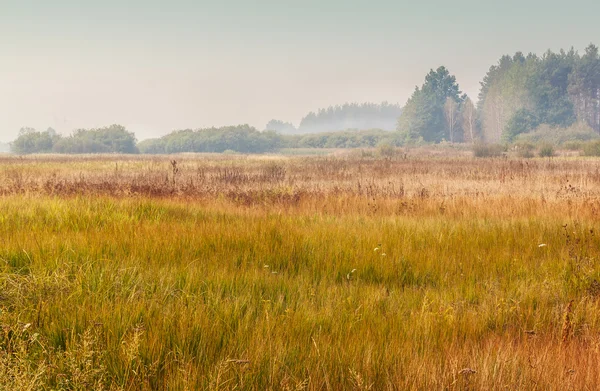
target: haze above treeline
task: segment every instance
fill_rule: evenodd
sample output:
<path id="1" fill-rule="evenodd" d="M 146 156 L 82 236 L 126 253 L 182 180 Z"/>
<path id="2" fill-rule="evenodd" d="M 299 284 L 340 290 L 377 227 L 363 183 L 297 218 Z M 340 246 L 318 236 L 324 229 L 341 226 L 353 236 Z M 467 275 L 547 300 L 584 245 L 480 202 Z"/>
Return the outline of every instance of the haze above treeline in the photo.
<path id="1" fill-rule="evenodd" d="M 268 152 L 283 148 L 311 147 L 326 148 L 372 147 L 383 143 L 396 146 L 443 142 L 490 143 L 536 140 L 544 137 L 557 144 L 570 140 L 587 141 L 598 138 L 600 133 L 600 55 L 597 47 L 591 43 L 582 54 L 574 50 L 547 51 L 541 55 L 517 53 L 502 56 L 498 62 L 490 67 L 481 84 L 481 89 L 475 104 L 473 99 L 462 92 L 457 78 L 443 65 L 427 73 L 423 84 L 415 90 L 402 109 L 398 104 L 348 103 L 308 113 L 300 122 L 299 127 L 280 119 L 272 119 L 260 130 L 247 125 L 218 128 L 179 130 L 157 139 L 151 139 L 138 143 L 133 133 L 118 125 L 92 130 L 78 130 L 68 137 L 62 136 L 52 129 L 42 132 L 29 128 L 23 128 L 12 146 L 16 153 L 36 153 L 55 152 L 62 153 L 111 152 L 134 153 L 221 152 L 228 150 L 236 152 Z M 126 146 L 117 147 L 111 139 L 126 140 Z M 336 132 L 320 137 L 313 134 Z"/>
<path id="2" fill-rule="evenodd" d="M 299 121 L 311 111 L 351 102 L 389 102 L 403 106 L 428 70 L 443 65 L 458 79 L 461 88 L 475 102 L 483 75 L 502 53 L 514 54 L 518 50 L 543 54 L 544 50 L 574 47 L 581 51 L 600 34 L 599 15 L 600 2 L 589 0 L 571 0 L 567 17 L 563 3 L 541 0 L 486 2 L 470 0 L 415 2 L 384 0 L 307 0 L 302 2 L 229 0 L 220 1 L 160 0 L 97 1 L 45 0 L 5 0 L 0 13 L 0 108 L 0 141 L 13 141 L 21 127 L 53 128 L 64 136 L 78 128 L 99 128 L 117 122 L 142 139 L 161 136 L 175 129 L 217 127 L 247 123 L 261 130 L 271 118 L 301 126 Z"/>

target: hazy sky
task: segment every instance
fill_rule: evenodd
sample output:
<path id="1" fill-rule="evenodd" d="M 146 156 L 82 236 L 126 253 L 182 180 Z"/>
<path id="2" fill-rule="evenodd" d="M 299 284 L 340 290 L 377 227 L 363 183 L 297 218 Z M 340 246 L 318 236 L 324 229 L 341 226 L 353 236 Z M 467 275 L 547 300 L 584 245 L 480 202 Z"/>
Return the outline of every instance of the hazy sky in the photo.
<path id="1" fill-rule="evenodd" d="M 13 140 L 22 125 L 45 130 L 49 125 L 65 133 L 80 127 L 97 127 L 119 122 L 143 139 L 164 134 L 174 129 L 248 123 L 261 129 L 272 117 L 297 124 L 308 111 L 348 101 L 386 101 L 404 104 L 416 85 L 420 85 L 429 69 L 444 64 L 455 74 L 463 90 L 476 99 L 481 78 L 502 54 L 518 51 L 539 53 L 573 46 L 581 51 L 590 43 L 600 44 L 600 0 L 555 1 L 551 0 L 456 0 L 452 1 L 322 0 L 222 0 L 216 1 L 158 0 L 0 0 L 0 141 Z"/>

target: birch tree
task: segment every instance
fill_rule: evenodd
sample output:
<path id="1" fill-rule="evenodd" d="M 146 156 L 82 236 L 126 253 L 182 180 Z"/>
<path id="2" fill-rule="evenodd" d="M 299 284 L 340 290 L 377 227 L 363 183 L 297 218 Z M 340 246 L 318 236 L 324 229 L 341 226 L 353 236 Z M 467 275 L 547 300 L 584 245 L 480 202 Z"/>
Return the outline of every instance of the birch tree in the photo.
<path id="1" fill-rule="evenodd" d="M 456 140 L 456 133 L 459 122 L 459 105 L 453 97 L 448 97 L 445 102 L 443 107 L 446 126 L 450 142 L 454 143 Z"/>
<path id="2" fill-rule="evenodd" d="M 477 112 L 475 107 L 473 103 L 470 98 L 466 98 L 465 102 L 463 103 L 461 116 L 462 122 L 463 137 L 463 141 L 467 143 L 474 144 L 478 137 L 477 130 Z"/>

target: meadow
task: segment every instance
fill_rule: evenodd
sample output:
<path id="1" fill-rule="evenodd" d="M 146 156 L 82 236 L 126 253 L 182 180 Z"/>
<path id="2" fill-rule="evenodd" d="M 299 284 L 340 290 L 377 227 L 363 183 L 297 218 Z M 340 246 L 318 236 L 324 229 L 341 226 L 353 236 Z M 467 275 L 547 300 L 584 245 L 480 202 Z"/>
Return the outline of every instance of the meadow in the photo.
<path id="1" fill-rule="evenodd" d="M 402 151 L 383 157 L 359 152 L 318 156 L 179 155 L 173 156 L 0 156 L 0 390 L 531 390 L 592 390 L 600 383 L 600 159 L 570 156 L 528 159 L 505 157 L 478 159 L 463 151 Z"/>

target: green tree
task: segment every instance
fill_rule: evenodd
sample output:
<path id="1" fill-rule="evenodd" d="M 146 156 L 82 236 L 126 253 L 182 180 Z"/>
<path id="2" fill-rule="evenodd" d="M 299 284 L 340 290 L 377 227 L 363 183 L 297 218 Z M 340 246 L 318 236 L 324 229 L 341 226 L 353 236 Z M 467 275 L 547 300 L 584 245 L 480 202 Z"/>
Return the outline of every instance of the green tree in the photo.
<path id="1" fill-rule="evenodd" d="M 513 141 L 516 136 L 523 133 L 527 133 L 533 130 L 539 125 L 539 121 L 535 114 L 528 110 L 524 108 L 518 110 L 511 118 L 508 122 L 505 128 L 503 135 L 503 139 L 506 141 Z"/>
<path id="2" fill-rule="evenodd" d="M 568 96 L 569 76 L 572 72 L 577 60 L 577 56 L 574 50 L 567 52 L 562 51 L 558 53 L 548 51 L 537 64 L 536 72 L 528 79 L 527 86 L 528 90 L 533 102 L 533 110 L 541 123 L 565 127 L 573 124 L 576 120 L 573 104 Z"/>
<path id="3" fill-rule="evenodd" d="M 569 76 L 569 84 L 568 91 L 570 99 L 573 104 L 574 110 L 578 121 L 586 123 L 597 132 L 600 133 L 600 60 L 598 47 L 591 43 L 586 49 L 584 55 L 576 63 L 571 74 Z"/>
<path id="4" fill-rule="evenodd" d="M 397 129 L 402 133 L 407 142 L 412 142 L 421 139 L 427 142 L 438 142 L 444 139 L 448 140 L 451 138 L 450 131 L 445 119 L 444 110 L 444 106 L 449 98 L 453 100 L 459 107 L 466 97 L 461 95 L 462 94 L 454 76 L 453 77 L 443 65 L 436 70 L 432 70 L 425 76 L 425 82 L 421 88 L 416 88 L 413 94 L 407 103 L 398 121 L 398 125 Z"/>

